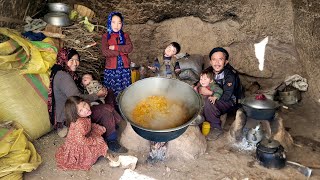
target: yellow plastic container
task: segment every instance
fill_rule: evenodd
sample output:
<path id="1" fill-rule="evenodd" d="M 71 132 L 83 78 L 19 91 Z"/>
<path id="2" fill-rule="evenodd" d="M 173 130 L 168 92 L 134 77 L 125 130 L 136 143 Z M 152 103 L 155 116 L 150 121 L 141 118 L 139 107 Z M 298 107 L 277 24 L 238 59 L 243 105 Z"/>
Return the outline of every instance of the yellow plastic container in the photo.
<path id="1" fill-rule="evenodd" d="M 136 82 L 136 81 L 140 80 L 140 75 L 139 70 L 135 69 L 132 69 L 131 72 L 131 79 L 132 83 Z"/>
<path id="2" fill-rule="evenodd" d="M 203 121 L 202 128 L 202 133 L 205 137 L 206 136 L 209 134 L 210 130 L 210 123 L 206 121 L 204 123 Z"/>

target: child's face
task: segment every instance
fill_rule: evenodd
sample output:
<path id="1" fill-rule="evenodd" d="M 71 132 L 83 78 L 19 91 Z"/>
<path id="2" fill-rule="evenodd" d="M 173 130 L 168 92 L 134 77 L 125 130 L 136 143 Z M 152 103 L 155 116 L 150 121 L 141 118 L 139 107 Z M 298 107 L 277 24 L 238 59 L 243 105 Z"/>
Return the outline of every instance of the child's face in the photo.
<path id="1" fill-rule="evenodd" d="M 91 75 L 90 74 L 86 74 L 82 76 L 82 83 L 85 88 L 93 79 Z"/>
<path id="2" fill-rule="evenodd" d="M 220 72 L 222 71 L 224 67 L 228 62 L 225 58 L 225 55 L 221 52 L 214 52 L 216 53 L 212 54 L 210 61 L 210 63 L 213 68 L 215 72 Z"/>
<path id="3" fill-rule="evenodd" d="M 210 86 L 208 85 L 214 81 L 208 77 L 207 74 L 204 74 L 200 76 L 200 82 L 201 86 L 205 87 Z"/>
<path id="4" fill-rule="evenodd" d="M 164 55 L 167 57 L 171 57 L 173 56 L 177 53 L 177 49 L 175 47 L 170 44 L 171 45 L 167 46 L 164 52 Z"/>
<path id="5" fill-rule="evenodd" d="M 78 104 L 77 105 L 77 112 L 79 117 L 87 117 L 91 115 L 91 112 L 90 105 L 86 102 L 83 101 Z"/>
<path id="6" fill-rule="evenodd" d="M 111 27 L 113 32 L 119 32 L 121 30 L 122 26 L 122 22 L 120 18 L 121 17 L 115 16 L 113 16 L 111 22 Z"/>

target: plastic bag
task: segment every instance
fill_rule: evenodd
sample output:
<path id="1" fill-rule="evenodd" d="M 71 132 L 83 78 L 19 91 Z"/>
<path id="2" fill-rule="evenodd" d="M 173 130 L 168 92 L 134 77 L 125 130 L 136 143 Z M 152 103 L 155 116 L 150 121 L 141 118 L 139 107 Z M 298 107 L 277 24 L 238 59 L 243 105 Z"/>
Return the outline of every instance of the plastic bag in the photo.
<path id="1" fill-rule="evenodd" d="M 14 130 L 13 128 L 8 131 L 8 129 L 5 134 L 0 139 L 0 179 L 22 179 L 23 172 L 30 172 L 38 167 L 42 163 L 41 157 L 36 151 L 32 143 L 28 141 L 26 137 L 23 133 L 23 129 Z M 0 130 L 7 130 L 3 128 Z"/>
<path id="2" fill-rule="evenodd" d="M 49 80 L 49 70 L 56 60 L 57 49 L 49 43 L 32 41 L 25 39 L 16 31 L 4 28 L 0 28 L 0 33 L 10 37 L 10 40 L 0 43 L 0 95 L 0 122 L 6 120 L 13 121 L 16 127 L 24 129 L 27 136 L 30 140 L 36 139 L 43 135 L 51 130 L 51 125 L 49 119 L 47 104 Z"/>

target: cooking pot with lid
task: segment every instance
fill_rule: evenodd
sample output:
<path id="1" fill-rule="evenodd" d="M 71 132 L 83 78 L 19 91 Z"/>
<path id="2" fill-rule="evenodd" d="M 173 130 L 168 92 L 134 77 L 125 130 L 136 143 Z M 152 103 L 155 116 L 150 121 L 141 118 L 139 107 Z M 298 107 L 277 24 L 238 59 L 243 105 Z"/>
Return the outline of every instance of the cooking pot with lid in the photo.
<path id="1" fill-rule="evenodd" d="M 254 97 L 253 96 L 249 97 L 247 97 L 241 100 L 241 103 L 245 112 L 248 117 L 259 120 L 271 120 L 274 118 L 276 110 L 279 106 L 279 104 L 272 100 L 268 99 L 262 94 L 259 94 Z"/>
<path id="2" fill-rule="evenodd" d="M 256 155 L 257 159 L 261 162 L 259 163 L 265 167 L 270 168 L 272 168 L 279 169 L 284 167 L 286 163 L 286 157 L 283 146 L 281 146 L 279 142 L 275 140 L 271 139 L 263 139 L 262 141 L 257 144 Z"/>

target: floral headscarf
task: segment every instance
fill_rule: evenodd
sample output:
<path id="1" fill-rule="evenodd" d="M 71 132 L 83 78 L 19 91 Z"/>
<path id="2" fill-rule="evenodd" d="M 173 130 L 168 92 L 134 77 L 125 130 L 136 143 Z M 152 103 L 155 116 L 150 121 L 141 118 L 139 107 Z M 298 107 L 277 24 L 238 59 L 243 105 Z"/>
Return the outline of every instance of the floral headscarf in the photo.
<path id="1" fill-rule="evenodd" d="M 124 45 L 125 43 L 125 39 L 124 34 L 122 29 L 124 24 L 124 20 L 122 14 L 119 12 L 111 12 L 108 16 L 108 20 L 106 25 L 107 31 L 108 34 L 107 39 L 110 39 L 110 37 L 112 33 L 116 33 L 119 34 L 120 45 Z M 113 15 L 114 16 L 116 16 L 120 17 L 122 24 L 122 26 L 119 32 L 113 32 L 111 25 Z"/>
<path id="2" fill-rule="evenodd" d="M 78 55 L 80 60 L 80 57 L 78 53 L 75 49 L 71 48 L 68 48 L 64 47 L 59 50 L 57 57 L 57 61 L 55 65 L 51 68 L 50 81 L 49 89 L 48 94 L 48 104 L 47 102 L 48 108 L 49 116 L 51 124 L 56 126 L 55 113 L 55 101 L 53 88 L 54 84 L 53 85 L 54 78 L 58 71 L 64 71 L 70 74 L 74 80 L 78 87 L 79 85 L 79 78 L 75 72 L 71 71 L 67 65 L 67 63 L 74 55 Z"/>

